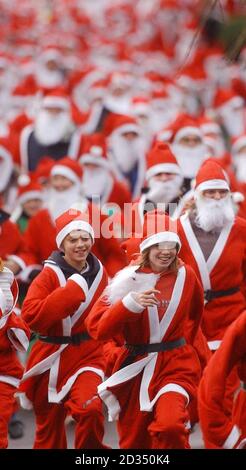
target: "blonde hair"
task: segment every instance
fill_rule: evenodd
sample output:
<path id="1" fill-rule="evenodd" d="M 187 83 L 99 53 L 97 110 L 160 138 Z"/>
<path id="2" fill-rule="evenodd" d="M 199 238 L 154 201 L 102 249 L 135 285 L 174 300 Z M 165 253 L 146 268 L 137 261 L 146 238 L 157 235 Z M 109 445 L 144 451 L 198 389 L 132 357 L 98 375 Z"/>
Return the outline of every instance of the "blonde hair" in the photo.
<path id="1" fill-rule="evenodd" d="M 138 259 L 137 257 L 136 264 L 137 264 L 142 268 L 146 267 L 150 267 L 149 254 L 152 247 L 156 245 L 152 245 L 151 247 L 147 248 L 141 253 L 140 253 Z M 172 263 L 168 266 L 168 270 L 173 271 L 177 273 L 179 266 L 179 261 L 177 255 L 177 253 Z"/>

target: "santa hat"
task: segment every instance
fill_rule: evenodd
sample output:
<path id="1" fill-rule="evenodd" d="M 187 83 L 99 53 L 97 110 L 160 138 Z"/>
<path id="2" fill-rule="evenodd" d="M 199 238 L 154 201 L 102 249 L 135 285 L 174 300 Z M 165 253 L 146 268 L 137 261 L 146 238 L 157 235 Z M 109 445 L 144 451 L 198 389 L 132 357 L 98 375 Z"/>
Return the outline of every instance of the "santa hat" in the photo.
<path id="1" fill-rule="evenodd" d="M 106 137 L 108 137 L 112 135 L 113 134 L 120 134 L 130 132 L 134 132 L 138 134 L 140 133 L 140 129 L 137 123 L 136 119 L 130 116 L 112 113 L 110 113 L 104 122 L 104 128 L 103 130 Z"/>
<path id="2" fill-rule="evenodd" d="M 83 171 L 79 163 L 73 160 L 68 157 L 64 157 L 64 158 L 58 161 L 52 168 L 50 174 L 52 176 L 60 175 L 65 177 L 71 181 L 76 184 L 80 184 L 82 179 Z"/>
<path id="3" fill-rule="evenodd" d="M 154 147 L 149 152 L 147 156 L 147 164 L 146 179 L 149 180 L 153 176 L 157 175 L 159 173 L 166 173 L 181 174 L 181 170 L 176 159 L 174 155 L 171 151 L 169 146 L 167 144 L 160 142 L 156 142 Z"/>
<path id="4" fill-rule="evenodd" d="M 47 156 L 43 157 L 42 158 L 38 164 L 38 165 L 35 170 L 34 174 L 38 182 L 42 183 L 41 184 L 48 181 L 49 179 L 52 167 L 55 165 L 55 161 L 50 157 Z"/>
<path id="5" fill-rule="evenodd" d="M 107 158 L 107 152 L 105 139 L 104 135 L 99 133 L 84 136 L 83 140 L 83 144 L 82 153 L 78 161 L 82 164 L 94 164 L 103 167 L 107 169 L 112 169 L 109 161 Z"/>
<path id="6" fill-rule="evenodd" d="M 197 121 L 188 115 L 184 114 L 180 115 L 179 115 L 175 121 L 172 126 L 173 133 L 172 138 L 172 142 L 177 142 L 182 138 L 190 134 L 195 135 L 201 138 L 202 139 L 203 138 L 201 129 L 200 128 Z"/>
<path id="7" fill-rule="evenodd" d="M 214 108 L 216 108 L 220 109 L 228 106 L 233 108 L 236 106 L 242 106 L 244 101 L 242 97 L 236 94 L 233 90 L 229 89 L 225 89 L 219 88 L 216 93 L 215 95 L 213 104 Z"/>
<path id="8" fill-rule="evenodd" d="M 70 110 L 71 106 L 71 104 L 70 99 L 65 90 L 61 88 L 56 88 L 58 89 L 53 90 L 45 95 L 41 103 L 41 107 L 44 108 L 46 107 L 51 108 L 59 108 L 62 110 Z"/>
<path id="9" fill-rule="evenodd" d="M 220 126 L 216 121 L 212 119 L 207 116 L 204 116 L 199 119 L 199 121 L 201 130 L 204 136 L 211 133 L 211 134 L 215 134 L 217 135 L 222 134 L 222 132 Z"/>
<path id="10" fill-rule="evenodd" d="M 148 248 L 154 245 L 165 242 L 175 242 L 178 246 L 178 252 L 181 248 L 181 242 L 179 237 L 177 233 L 177 222 L 173 220 L 165 213 L 161 211 L 155 210 L 147 213 L 144 218 L 143 233 L 143 237 L 139 247 L 141 253 Z"/>
<path id="11" fill-rule="evenodd" d="M 18 194 L 17 192 L 18 203 L 21 205 L 31 200 L 35 199 L 44 200 L 44 196 L 42 190 L 42 186 L 32 177 L 27 174 L 24 174 L 19 176 L 18 181 Z"/>
<path id="12" fill-rule="evenodd" d="M 219 164 L 212 159 L 208 159 L 203 163 L 198 172 L 196 177 L 195 182 L 194 188 L 196 192 L 207 190 L 219 189 L 226 190 L 230 191 L 229 179 L 226 173 Z"/>
<path id="13" fill-rule="evenodd" d="M 93 228 L 88 221 L 89 217 L 87 213 L 83 213 L 74 209 L 70 209 L 62 214 L 55 220 L 56 228 L 56 243 L 58 248 L 60 249 L 62 243 L 66 236 L 70 233 L 75 230 L 82 230 L 87 232 L 91 236 L 93 243 L 95 237 Z"/>
<path id="14" fill-rule="evenodd" d="M 232 141 L 231 151 L 233 155 L 235 155 L 244 147 L 246 147 L 246 133 L 242 134 L 233 138 Z"/>

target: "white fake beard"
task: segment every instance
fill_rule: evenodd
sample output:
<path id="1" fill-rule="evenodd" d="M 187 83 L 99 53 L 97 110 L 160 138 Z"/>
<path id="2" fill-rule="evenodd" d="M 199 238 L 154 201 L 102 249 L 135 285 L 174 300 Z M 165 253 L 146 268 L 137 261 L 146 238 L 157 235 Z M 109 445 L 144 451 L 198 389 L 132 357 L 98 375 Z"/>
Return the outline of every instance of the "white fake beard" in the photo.
<path id="1" fill-rule="evenodd" d="M 218 200 L 211 199 L 198 195 L 196 198 L 196 202 L 197 214 L 195 220 L 196 225 L 200 228 L 209 233 L 212 230 L 219 231 L 229 223 L 233 221 L 235 217 L 233 206 L 230 193 L 225 198 Z"/>
<path id="2" fill-rule="evenodd" d="M 236 171 L 236 176 L 238 181 L 242 182 L 246 182 L 246 151 L 245 153 L 241 153 L 241 154 L 234 157 L 234 163 L 233 161 Z"/>
<path id="3" fill-rule="evenodd" d="M 55 118 L 45 111 L 41 111 L 38 115 L 36 120 L 34 129 L 37 140 L 43 145 L 50 145 L 55 144 L 61 141 L 68 141 L 74 129 L 69 113 L 65 112 L 61 112 L 59 116 L 55 117 Z"/>
<path id="4" fill-rule="evenodd" d="M 54 88 L 60 85 L 62 85 L 63 79 L 63 74 L 59 71 L 55 70 L 51 71 L 42 65 L 38 67 L 36 74 L 37 80 L 39 85 L 48 88 Z"/>
<path id="5" fill-rule="evenodd" d="M 244 133 L 245 129 L 245 120 L 244 111 L 243 109 L 233 110 L 234 109 L 228 106 L 228 108 L 223 109 L 221 112 L 223 122 L 229 135 L 232 137 L 238 136 Z"/>
<path id="6" fill-rule="evenodd" d="M 54 220 L 64 212 L 68 210 L 71 206 L 81 200 L 82 198 L 79 188 L 76 184 L 70 188 L 66 190 L 62 191 L 58 191 L 51 187 L 47 192 L 47 208 L 53 220 Z"/>
<path id="7" fill-rule="evenodd" d="M 173 143 L 171 147 L 174 154 L 181 168 L 184 177 L 189 178 L 194 178 L 196 175 L 201 165 L 206 159 L 208 157 L 208 153 L 205 145 L 201 144 L 195 147 L 186 147 L 177 143 Z"/>
<path id="8" fill-rule="evenodd" d="M 156 180 L 152 176 L 148 183 L 149 190 L 147 194 L 147 199 L 156 203 L 167 203 L 171 201 L 176 198 L 179 194 L 183 179 L 180 175 L 176 175 L 174 179 L 165 182 Z"/>
<path id="9" fill-rule="evenodd" d="M 102 196 L 108 186 L 110 177 L 109 172 L 105 168 L 99 167 L 95 169 L 90 169 L 85 167 L 84 169 L 83 178 L 83 189 L 84 193 L 87 197 L 91 197 L 96 195 L 98 196 Z"/>
<path id="10" fill-rule="evenodd" d="M 223 156 L 225 153 L 226 152 L 225 145 L 222 138 L 218 137 L 219 138 L 208 137 L 204 137 L 204 141 L 207 148 L 208 154 L 212 157 L 218 158 L 223 157 Z"/>
<path id="11" fill-rule="evenodd" d="M 110 142 L 110 146 L 117 165 L 123 173 L 129 173 L 134 167 L 136 163 L 139 159 L 141 155 L 141 146 L 142 142 L 138 138 L 133 141 L 128 142 L 125 138 L 120 135 L 113 135 Z"/>

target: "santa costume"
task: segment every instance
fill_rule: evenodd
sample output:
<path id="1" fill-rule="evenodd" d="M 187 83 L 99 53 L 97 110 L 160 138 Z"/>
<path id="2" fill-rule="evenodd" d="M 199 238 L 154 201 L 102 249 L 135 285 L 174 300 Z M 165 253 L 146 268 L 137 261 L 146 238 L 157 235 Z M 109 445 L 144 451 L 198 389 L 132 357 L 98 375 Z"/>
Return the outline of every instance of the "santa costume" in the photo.
<path id="1" fill-rule="evenodd" d="M 62 251 L 55 251 L 45 263 L 43 270 L 33 282 L 29 290 L 22 309 L 22 315 L 32 331 L 37 334 L 37 340 L 30 353 L 20 388 L 21 405 L 34 408 L 37 426 L 34 448 L 66 448 L 66 439 L 64 421 L 67 411 L 71 414 L 76 422 L 75 441 L 75 448 L 104 448 L 102 442 L 104 430 L 103 425 L 103 417 L 100 401 L 95 397 L 97 388 L 104 377 L 104 362 L 101 344 L 90 337 L 85 326 L 85 320 L 89 311 L 107 284 L 107 275 L 100 261 L 91 253 L 87 255 L 85 268 L 80 272 L 67 262 L 63 256 Z M 94 233 L 92 227 L 86 220 L 82 213 L 71 214 L 68 210 L 56 220 L 56 242 L 59 250 L 65 238 L 74 231 L 86 231 L 94 242 Z"/>
<path id="2" fill-rule="evenodd" d="M 226 332 L 221 345 L 212 358 L 204 372 L 204 374 L 199 386 L 198 400 L 200 423 L 204 441 L 206 448 L 245 448 L 246 440 L 246 392 L 245 388 L 246 378 L 246 363 L 245 358 L 246 346 L 245 342 L 246 330 L 246 312 L 243 312 L 228 328 Z M 242 382 L 241 388 L 234 402 L 231 419 L 226 413 L 222 406 L 226 387 L 226 380 L 231 371 L 236 366 L 238 369 L 239 375 Z"/>
<path id="3" fill-rule="evenodd" d="M 13 274 L 8 268 L 4 267 L 1 261 L 0 272 L 0 448 L 7 448 L 8 444 L 8 424 L 12 415 L 16 409 L 16 405 L 15 394 L 23 374 L 23 367 L 20 362 L 17 355 L 16 350 L 23 352 L 27 350 L 29 343 L 29 338 L 30 334 L 29 329 L 19 314 L 16 314 L 14 309 L 18 295 L 18 286 Z"/>
<path id="4" fill-rule="evenodd" d="M 139 264 L 129 266 L 117 274 L 101 297 L 96 303 L 87 318 L 86 323 L 90 334 L 96 339 L 106 341 L 118 336 L 122 341 L 112 375 L 98 387 L 99 395 L 107 406 L 110 420 L 118 419 L 119 444 L 121 448 L 189 448 L 187 423 L 188 419 L 187 405 L 195 395 L 200 376 L 200 365 L 192 344 L 197 332 L 203 309 L 203 297 L 201 287 L 192 268 L 179 260 L 177 270 L 171 270 L 157 274 L 147 267 L 141 268 Z M 180 240 L 176 233 L 170 230 L 146 236 L 140 246 L 141 253 L 151 246 L 167 241 L 173 241 L 180 249 Z M 158 289 L 160 293 L 156 295 L 159 304 L 149 308 L 142 307 L 133 297 L 134 292 L 142 292 L 152 288 Z"/>

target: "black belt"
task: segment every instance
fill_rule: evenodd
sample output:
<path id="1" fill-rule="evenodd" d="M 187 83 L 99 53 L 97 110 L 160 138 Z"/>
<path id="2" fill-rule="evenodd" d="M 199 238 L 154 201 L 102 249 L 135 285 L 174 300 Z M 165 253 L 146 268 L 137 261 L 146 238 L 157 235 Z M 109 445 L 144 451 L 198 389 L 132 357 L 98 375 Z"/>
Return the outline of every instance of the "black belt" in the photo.
<path id="1" fill-rule="evenodd" d="M 121 368 L 125 367 L 133 362 L 134 358 L 139 355 L 143 355 L 147 353 L 166 351 L 172 350 L 185 345 L 186 341 L 184 337 L 182 337 L 174 341 L 164 342 L 159 343 L 141 344 L 132 345 L 128 344 L 125 345 L 129 353 L 128 355 L 121 365 L 120 369 Z"/>
<path id="2" fill-rule="evenodd" d="M 68 344 L 79 345 L 84 341 L 91 339 L 91 338 L 87 332 L 82 332 L 84 333 L 79 333 L 69 336 L 49 336 L 37 335 L 37 338 L 42 341 L 47 343 L 56 344 Z"/>
<path id="3" fill-rule="evenodd" d="M 208 290 L 204 292 L 204 299 L 208 302 L 214 299 L 227 296 L 232 295 L 240 291 L 239 285 L 226 290 L 222 290 L 218 291 Z"/>

